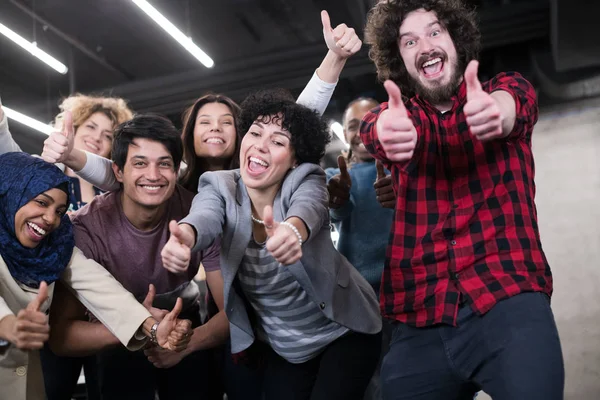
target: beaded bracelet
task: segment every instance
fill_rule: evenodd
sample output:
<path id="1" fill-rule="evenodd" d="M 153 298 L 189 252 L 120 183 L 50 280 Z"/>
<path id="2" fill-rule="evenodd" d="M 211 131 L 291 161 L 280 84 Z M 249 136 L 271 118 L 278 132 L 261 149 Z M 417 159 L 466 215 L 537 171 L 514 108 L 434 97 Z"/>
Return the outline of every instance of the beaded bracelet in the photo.
<path id="1" fill-rule="evenodd" d="M 296 227 L 291 223 L 287 221 L 284 221 L 280 223 L 290 228 L 296 235 L 299 241 L 300 245 L 304 244 L 303 243 L 302 237 L 300 233 Z"/>

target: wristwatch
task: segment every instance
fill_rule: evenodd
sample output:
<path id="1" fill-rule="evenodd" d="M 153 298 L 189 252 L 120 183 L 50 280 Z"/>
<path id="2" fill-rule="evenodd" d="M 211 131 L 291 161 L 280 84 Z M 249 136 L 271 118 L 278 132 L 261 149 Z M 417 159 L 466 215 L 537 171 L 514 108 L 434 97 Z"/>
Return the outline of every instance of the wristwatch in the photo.
<path id="1" fill-rule="evenodd" d="M 151 328 L 150 331 L 150 335 L 151 335 L 150 339 L 152 343 L 158 345 L 157 334 L 157 329 L 159 325 L 158 321 L 157 323 L 156 321 Z"/>

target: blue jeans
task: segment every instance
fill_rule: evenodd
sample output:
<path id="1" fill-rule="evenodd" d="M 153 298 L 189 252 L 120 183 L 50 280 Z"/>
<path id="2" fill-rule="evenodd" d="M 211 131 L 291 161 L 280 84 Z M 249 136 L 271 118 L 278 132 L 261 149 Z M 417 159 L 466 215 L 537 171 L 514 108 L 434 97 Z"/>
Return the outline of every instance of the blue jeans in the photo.
<path id="1" fill-rule="evenodd" d="M 457 326 L 439 325 L 426 328 L 414 328 L 397 322 L 392 335 L 390 349 L 384 360 L 382 368 L 383 400 L 470 400 L 478 390 L 483 390 L 495 400 L 563 400 L 564 366 L 559 338 L 548 297 L 544 294 L 530 292 L 520 294 L 500 302 L 483 316 L 476 315 L 468 305 L 461 306 L 458 313 Z"/>

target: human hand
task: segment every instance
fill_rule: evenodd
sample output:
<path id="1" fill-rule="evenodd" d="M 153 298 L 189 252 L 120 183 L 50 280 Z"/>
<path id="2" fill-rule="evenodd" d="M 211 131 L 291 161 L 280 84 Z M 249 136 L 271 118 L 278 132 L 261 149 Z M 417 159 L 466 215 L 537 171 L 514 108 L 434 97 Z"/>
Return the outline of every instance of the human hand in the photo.
<path id="1" fill-rule="evenodd" d="M 160 322 L 164 319 L 164 318 L 169 312 L 165 310 L 153 307 L 153 303 L 156 292 L 155 286 L 150 283 L 149 288 L 147 295 L 142 303 L 143 306 L 149 311 L 153 318 Z"/>
<path id="2" fill-rule="evenodd" d="M 498 102 L 488 93 L 484 91 L 478 77 L 478 61 L 472 60 L 468 65 L 465 71 L 464 77 L 467 90 L 467 101 L 463 109 L 471 134 L 479 140 L 483 142 L 503 137 L 503 117 Z"/>
<path id="3" fill-rule="evenodd" d="M 377 177 L 374 186 L 376 194 L 376 198 L 382 207 L 394 209 L 396 204 L 396 196 L 393 188 L 391 175 L 386 175 L 382 163 L 378 160 L 376 161 Z"/>
<path id="4" fill-rule="evenodd" d="M 193 229 L 190 225 L 184 224 L 180 225 L 174 220 L 169 223 L 170 236 L 167 242 L 161 251 L 161 255 L 164 268 L 175 274 L 181 274 L 186 273 L 191 259 L 191 248 L 193 247 L 195 239 Z"/>
<path id="5" fill-rule="evenodd" d="M 72 119 L 72 115 L 70 111 L 66 111 L 64 117 L 62 130 L 52 132 L 44 142 L 43 150 L 41 156 L 44 160 L 50 163 L 65 163 L 73 150 L 74 142 L 74 131 Z"/>
<path id="6" fill-rule="evenodd" d="M 352 184 L 352 181 L 347 169 L 347 165 L 344 156 L 339 155 L 337 160 L 340 173 L 332 177 L 328 182 L 327 187 L 329 194 L 329 207 L 336 210 L 346 204 L 350 197 L 350 192 Z"/>
<path id="7" fill-rule="evenodd" d="M 176 365 L 184 358 L 188 355 L 188 349 L 178 352 L 164 349 L 155 346 L 144 350 L 144 353 L 149 361 L 157 368 L 170 368 Z"/>
<path id="8" fill-rule="evenodd" d="M 359 51 L 362 45 L 362 42 L 357 35 L 354 29 L 349 27 L 345 24 L 340 24 L 333 29 L 331 25 L 329 14 L 324 9 L 321 13 L 321 17 L 323 29 L 323 35 L 328 49 L 340 57 L 345 59 L 348 58 Z"/>
<path id="9" fill-rule="evenodd" d="M 302 256 L 302 250 L 300 241 L 294 230 L 284 223 L 274 221 L 272 206 L 265 206 L 263 214 L 263 219 L 265 228 L 268 238 L 266 244 L 267 249 L 279 263 L 286 265 L 290 265 L 298 261 Z"/>
<path id="10" fill-rule="evenodd" d="M 191 338 L 192 332 L 191 321 L 187 320 L 181 320 L 177 318 L 182 309 L 182 302 L 181 298 L 178 298 L 172 311 L 166 314 L 162 320 L 160 321 L 156 331 L 156 338 L 159 346 L 162 348 L 173 351 L 178 352 L 185 350 Z"/>
<path id="11" fill-rule="evenodd" d="M 376 127 L 379 140 L 388 159 L 394 162 L 405 162 L 411 159 L 414 153 L 417 141 L 417 133 L 413 123 L 408 114 L 408 112 L 402 101 L 401 92 L 397 85 L 392 80 L 388 80 L 383 84 L 389 96 L 388 109 L 384 110 L 379 116 Z"/>
<path id="12" fill-rule="evenodd" d="M 48 317 L 45 313 L 40 311 L 42 305 L 48 298 L 48 288 L 46 282 L 41 282 L 38 293 L 35 299 L 31 301 L 25 309 L 20 310 L 17 316 L 9 316 L 7 322 L 7 339 L 16 347 L 22 350 L 36 350 L 41 349 L 49 338 L 50 329 Z"/>

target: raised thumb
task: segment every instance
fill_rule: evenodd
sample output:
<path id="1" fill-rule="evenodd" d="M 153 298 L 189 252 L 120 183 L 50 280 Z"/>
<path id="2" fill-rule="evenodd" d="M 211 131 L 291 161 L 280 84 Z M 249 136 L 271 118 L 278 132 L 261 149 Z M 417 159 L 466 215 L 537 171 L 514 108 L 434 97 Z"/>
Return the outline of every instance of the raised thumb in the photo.
<path id="1" fill-rule="evenodd" d="M 340 174 L 341 178 L 345 180 L 349 180 L 351 179 L 349 175 L 346 160 L 344 156 L 340 155 L 337 159 L 338 166 L 340 170 Z"/>
<path id="2" fill-rule="evenodd" d="M 326 10 L 322 10 L 321 13 L 321 17 L 323 29 L 327 31 L 332 31 L 332 29 L 329 15 L 327 11 Z"/>
<path id="3" fill-rule="evenodd" d="M 482 87 L 480 82 L 478 78 L 478 68 L 479 62 L 475 60 L 469 61 L 469 63 L 465 71 L 464 77 L 466 85 L 467 93 L 467 98 L 469 95 L 479 91 L 482 91 Z"/>
<path id="4" fill-rule="evenodd" d="M 178 241 L 183 242 L 184 242 L 184 233 L 175 220 L 171 220 L 169 224 L 169 228 L 171 235 L 175 237 Z"/>
<path id="5" fill-rule="evenodd" d="M 179 296 L 176 301 L 176 303 L 174 307 L 164 318 L 173 321 L 177 319 L 179 315 L 182 310 L 182 300 Z"/>
<path id="6" fill-rule="evenodd" d="M 32 311 L 40 311 L 42 305 L 46 300 L 48 297 L 48 287 L 46 282 L 42 281 L 40 284 L 38 293 L 35 299 L 30 302 L 27 307 L 27 310 Z"/>
<path id="7" fill-rule="evenodd" d="M 149 284 L 148 292 L 142 304 L 148 309 L 152 307 L 156 291 L 155 287 L 153 284 Z"/>
<path id="8" fill-rule="evenodd" d="M 391 110 L 398 110 L 403 111 L 406 115 L 406 109 L 402 101 L 402 97 L 400 88 L 391 80 L 387 80 L 384 82 L 384 86 L 388 95 L 388 108 Z"/>
<path id="9" fill-rule="evenodd" d="M 268 236 L 275 226 L 274 218 L 273 217 L 273 211 L 272 206 L 268 205 L 264 207 L 263 214 L 263 219 L 266 230 L 267 228 L 267 232 Z"/>
<path id="10" fill-rule="evenodd" d="M 65 137 L 70 138 L 74 135 L 73 121 L 72 114 L 70 111 L 65 111 L 64 117 L 63 120 L 63 127 L 62 132 Z"/>
<path id="11" fill-rule="evenodd" d="M 376 161 L 377 179 L 381 179 L 386 177 L 386 176 L 383 164 L 378 160 Z"/>

